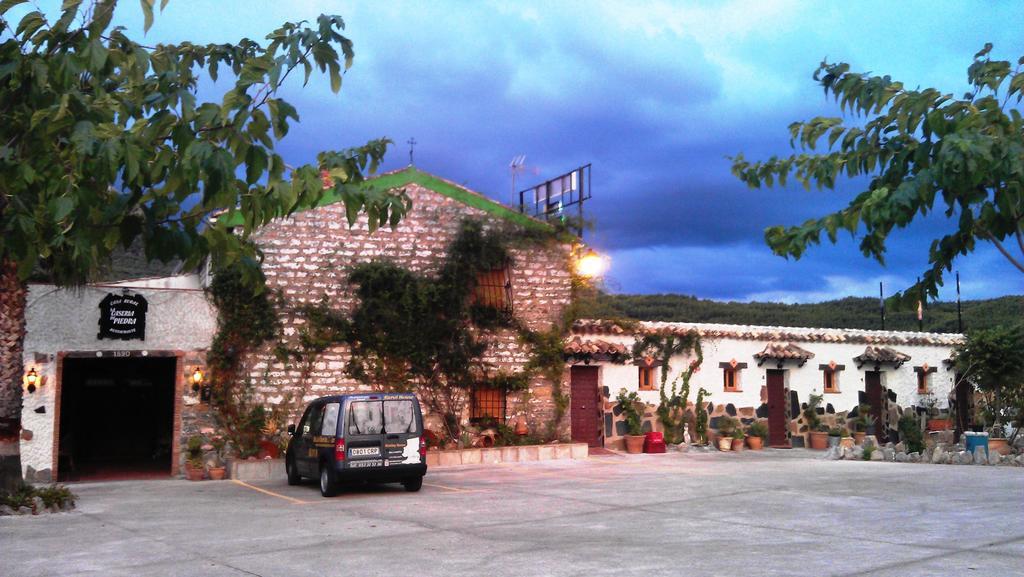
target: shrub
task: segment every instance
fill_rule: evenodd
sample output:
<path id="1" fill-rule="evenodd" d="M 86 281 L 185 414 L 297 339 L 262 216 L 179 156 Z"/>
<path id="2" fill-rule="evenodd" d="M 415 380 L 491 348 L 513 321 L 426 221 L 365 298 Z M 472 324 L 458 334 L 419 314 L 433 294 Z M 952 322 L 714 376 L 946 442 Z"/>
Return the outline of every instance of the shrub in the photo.
<path id="1" fill-rule="evenodd" d="M 908 453 L 916 452 L 921 453 L 925 448 L 923 439 L 923 435 L 919 421 L 913 413 L 905 412 L 899 421 L 898 426 L 900 437 L 904 444 Z"/>
<path id="2" fill-rule="evenodd" d="M 867 445 L 863 447 L 863 460 L 870 461 L 873 453 L 878 448 L 873 445 Z"/>
<path id="3" fill-rule="evenodd" d="M 45 507 L 56 506 L 62 508 L 69 504 L 73 507 L 77 498 L 67 487 L 60 485 L 52 485 L 41 487 L 37 487 L 27 484 L 22 484 L 18 489 L 9 493 L 0 493 L 0 504 L 16 509 L 23 507 L 28 507 L 36 511 L 35 497 L 41 499 Z"/>
<path id="4" fill-rule="evenodd" d="M 805 407 L 803 413 L 809 431 L 815 431 L 820 430 L 821 422 L 817 411 L 823 401 L 823 396 L 821 395 L 811 394 Z"/>
<path id="5" fill-rule="evenodd" d="M 617 397 L 617 401 L 625 418 L 628 435 L 640 435 L 642 432 L 641 415 L 637 408 L 637 406 L 641 401 L 637 392 L 627 392 L 626 388 L 622 388 Z"/>
<path id="6" fill-rule="evenodd" d="M 751 424 L 748 428 L 747 432 L 750 436 L 754 436 L 759 437 L 763 440 L 767 440 L 768 435 L 769 431 L 767 425 L 762 422 L 758 421 Z"/>

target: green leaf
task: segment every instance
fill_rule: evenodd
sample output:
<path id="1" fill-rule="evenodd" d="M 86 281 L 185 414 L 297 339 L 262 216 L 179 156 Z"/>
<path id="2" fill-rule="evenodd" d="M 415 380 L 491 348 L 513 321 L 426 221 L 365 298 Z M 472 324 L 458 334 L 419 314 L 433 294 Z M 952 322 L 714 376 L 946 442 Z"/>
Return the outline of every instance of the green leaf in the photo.
<path id="1" fill-rule="evenodd" d="M 154 0 L 140 0 L 140 4 L 144 15 L 144 33 L 150 29 L 154 20 Z"/>
<path id="2" fill-rule="evenodd" d="M 0 0 L 0 15 L 2 15 L 9 11 L 12 8 L 16 6 L 27 2 L 29 0 Z"/>
<path id="3" fill-rule="evenodd" d="M 59 222 L 65 219 L 75 207 L 75 203 L 74 198 L 63 196 L 53 200 L 51 208 L 51 216 L 54 221 Z"/>

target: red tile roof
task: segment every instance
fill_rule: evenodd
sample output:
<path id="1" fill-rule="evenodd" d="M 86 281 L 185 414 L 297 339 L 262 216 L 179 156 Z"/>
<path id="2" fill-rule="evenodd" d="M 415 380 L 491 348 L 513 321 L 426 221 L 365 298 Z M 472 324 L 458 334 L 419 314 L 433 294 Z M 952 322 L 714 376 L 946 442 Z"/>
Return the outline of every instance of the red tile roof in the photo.
<path id="1" fill-rule="evenodd" d="M 608 357 L 627 356 L 627 350 L 624 345 L 617 343 L 611 343 L 597 339 L 582 339 L 577 335 L 564 344 L 563 351 L 565 355 L 577 357 L 610 356 Z"/>
<path id="2" fill-rule="evenodd" d="M 814 353 L 801 348 L 791 343 L 784 344 L 778 343 L 769 343 L 761 352 L 754 354 L 754 358 L 759 360 L 764 359 L 772 359 L 787 360 L 789 359 L 805 361 L 814 357 Z"/>

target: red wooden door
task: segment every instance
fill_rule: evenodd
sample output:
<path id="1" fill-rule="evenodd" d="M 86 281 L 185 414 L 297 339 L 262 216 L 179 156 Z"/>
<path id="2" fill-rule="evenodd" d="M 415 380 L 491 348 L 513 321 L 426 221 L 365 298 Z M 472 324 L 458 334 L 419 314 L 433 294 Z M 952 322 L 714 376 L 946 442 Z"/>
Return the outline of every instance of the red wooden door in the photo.
<path id="1" fill-rule="evenodd" d="M 884 443 L 888 441 L 887 436 L 886 429 L 882 419 L 883 397 L 883 389 L 881 383 L 881 373 L 877 371 L 866 371 L 865 375 L 866 395 L 868 404 L 871 406 L 871 412 L 875 419 L 875 435 L 879 442 Z"/>
<path id="2" fill-rule="evenodd" d="M 767 370 L 768 423 L 769 431 L 769 447 L 789 446 L 786 435 L 787 426 L 786 409 L 786 400 L 784 382 L 784 370 Z"/>
<path id="3" fill-rule="evenodd" d="M 570 418 L 572 441 L 577 442 L 584 442 L 593 447 L 601 447 L 601 410 L 598 386 L 598 367 L 582 366 L 573 366 L 570 373 L 571 389 Z"/>

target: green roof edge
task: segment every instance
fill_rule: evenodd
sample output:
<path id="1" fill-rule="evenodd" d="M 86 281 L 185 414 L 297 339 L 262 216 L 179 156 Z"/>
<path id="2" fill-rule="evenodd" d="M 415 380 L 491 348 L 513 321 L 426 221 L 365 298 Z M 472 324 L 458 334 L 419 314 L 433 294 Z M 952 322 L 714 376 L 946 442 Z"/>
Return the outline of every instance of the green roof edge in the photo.
<path id="1" fill-rule="evenodd" d="M 513 210 L 480 194 L 410 166 L 403 169 L 381 174 L 367 179 L 365 183 L 378 188 L 395 189 L 411 184 L 416 184 L 469 206 L 524 227 L 547 231 L 552 229 L 549 224 Z M 301 209 L 298 212 L 341 202 L 341 197 L 332 190 L 325 193 L 315 206 Z M 243 222 L 240 214 L 235 213 L 231 219 L 222 221 L 227 226 L 240 226 Z"/>

